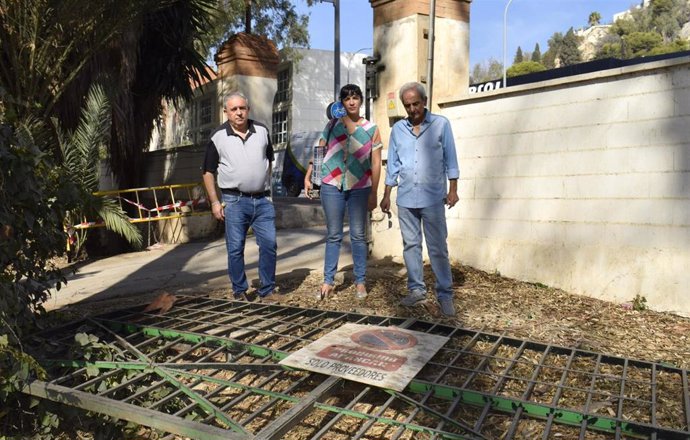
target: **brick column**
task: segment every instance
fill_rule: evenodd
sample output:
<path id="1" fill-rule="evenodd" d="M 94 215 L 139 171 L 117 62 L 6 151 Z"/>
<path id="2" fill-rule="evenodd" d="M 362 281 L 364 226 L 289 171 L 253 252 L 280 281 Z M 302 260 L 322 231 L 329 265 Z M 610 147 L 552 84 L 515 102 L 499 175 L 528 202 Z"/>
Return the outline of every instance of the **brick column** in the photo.
<path id="1" fill-rule="evenodd" d="M 223 96 L 235 91 L 239 91 L 247 96 L 250 102 L 251 110 L 250 117 L 266 124 L 270 125 L 272 117 L 272 108 L 274 96 L 277 88 L 277 72 L 280 59 L 276 45 L 266 37 L 244 33 L 239 33 L 232 36 L 219 50 L 215 58 L 218 68 L 218 75 L 220 79 L 218 94 L 221 102 Z"/>

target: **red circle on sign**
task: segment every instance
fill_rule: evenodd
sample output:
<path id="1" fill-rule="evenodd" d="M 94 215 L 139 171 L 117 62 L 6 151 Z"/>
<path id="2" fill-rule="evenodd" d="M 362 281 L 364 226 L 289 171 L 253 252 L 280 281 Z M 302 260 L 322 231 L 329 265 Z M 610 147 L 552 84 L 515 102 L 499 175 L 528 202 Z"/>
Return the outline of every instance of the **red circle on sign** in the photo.
<path id="1" fill-rule="evenodd" d="M 360 331 L 351 335 L 350 339 L 357 344 L 367 347 L 382 350 L 400 350 L 410 348 L 416 346 L 418 342 L 414 336 L 408 333 L 394 329 L 373 329 Z"/>

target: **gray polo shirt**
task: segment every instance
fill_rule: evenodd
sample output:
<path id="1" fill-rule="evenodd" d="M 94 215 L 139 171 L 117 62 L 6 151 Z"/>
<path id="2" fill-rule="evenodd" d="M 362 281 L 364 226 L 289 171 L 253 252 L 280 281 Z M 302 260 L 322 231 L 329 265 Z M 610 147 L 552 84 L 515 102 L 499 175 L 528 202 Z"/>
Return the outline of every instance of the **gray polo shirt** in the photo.
<path id="1" fill-rule="evenodd" d="M 245 140 L 236 134 L 227 120 L 211 135 L 210 140 L 206 148 L 203 171 L 217 174 L 218 186 L 222 189 L 233 189 L 249 193 L 255 193 L 270 190 L 270 165 L 274 159 L 274 153 L 268 128 L 260 123 L 250 119 L 248 123 L 248 132 Z"/>

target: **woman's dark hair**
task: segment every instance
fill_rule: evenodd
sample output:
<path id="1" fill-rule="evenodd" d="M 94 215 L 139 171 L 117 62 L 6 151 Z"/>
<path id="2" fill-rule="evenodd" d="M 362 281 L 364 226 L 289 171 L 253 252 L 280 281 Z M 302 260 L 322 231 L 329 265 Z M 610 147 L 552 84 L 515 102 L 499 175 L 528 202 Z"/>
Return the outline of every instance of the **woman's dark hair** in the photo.
<path id="1" fill-rule="evenodd" d="M 347 84 L 341 88 L 339 98 L 341 102 L 350 96 L 354 95 L 360 98 L 360 100 L 363 100 L 363 94 L 359 86 L 352 84 Z"/>

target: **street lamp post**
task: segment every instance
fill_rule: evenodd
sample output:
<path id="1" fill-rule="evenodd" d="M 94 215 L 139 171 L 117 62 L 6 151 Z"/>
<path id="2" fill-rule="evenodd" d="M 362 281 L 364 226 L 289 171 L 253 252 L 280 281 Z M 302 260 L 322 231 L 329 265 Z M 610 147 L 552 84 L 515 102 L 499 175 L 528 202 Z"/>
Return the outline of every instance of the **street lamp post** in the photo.
<path id="1" fill-rule="evenodd" d="M 337 101 L 340 87 L 340 16 L 340 9 L 339 0 L 319 0 L 317 1 L 331 3 L 334 5 L 334 100 Z"/>
<path id="2" fill-rule="evenodd" d="M 507 39 L 507 17 L 508 9 L 510 5 L 513 0 L 508 0 L 505 7 L 504 11 L 503 32 L 503 83 L 502 87 L 505 88 L 506 86 L 506 73 L 507 59 L 506 55 Z"/>
<path id="3" fill-rule="evenodd" d="M 350 82 L 350 68 L 351 62 L 356 55 L 362 52 L 372 50 L 372 48 L 362 48 L 360 49 L 359 49 L 355 52 L 350 54 L 348 58 L 347 71 L 347 84 L 351 83 Z"/>

